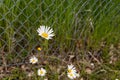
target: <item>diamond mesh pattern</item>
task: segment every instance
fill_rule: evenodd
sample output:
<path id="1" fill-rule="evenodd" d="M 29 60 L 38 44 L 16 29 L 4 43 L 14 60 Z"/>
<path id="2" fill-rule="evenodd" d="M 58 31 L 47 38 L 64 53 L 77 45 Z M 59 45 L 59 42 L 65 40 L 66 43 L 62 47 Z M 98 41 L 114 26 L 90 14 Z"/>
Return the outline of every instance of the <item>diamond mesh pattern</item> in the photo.
<path id="1" fill-rule="evenodd" d="M 115 19 L 120 13 L 120 5 L 114 5 L 113 1 L 111 0 L 1 0 L 0 3 L 0 65 L 3 65 L 3 61 L 2 57 L 6 58 L 7 62 L 7 65 L 15 64 L 24 63 L 24 60 L 34 53 L 37 53 L 36 47 L 42 45 L 40 44 L 44 41 L 37 35 L 36 31 L 39 26 L 43 24 L 43 25 L 47 24 L 54 28 L 55 32 L 60 34 L 57 35 L 63 35 L 63 34 L 67 35 L 71 34 L 71 30 L 72 30 L 73 32 L 72 39 L 70 39 L 66 37 L 60 37 L 70 40 L 71 42 L 69 46 L 72 46 L 74 44 L 74 40 L 77 39 L 81 38 L 82 34 L 83 35 L 87 28 L 90 29 L 94 29 L 94 24 L 96 24 L 96 21 L 100 19 L 102 20 L 102 17 L 103 17 L 113 11 L 114 8 L 115 14 L 110 18 Z M 62 53 L 60 52 L 61 50 L 60 46 L 55 44 L 60 42 L 53 40 L 50 41 L 49 49 L 48 49 L 51 53 L 51 55 L 59 55 L 56 53 Z M 68 46 L 65 42 L 62 46 L 66 47 Z M 74 50 L 74 47 L 70 47 L 70 50 Z M 58 31 L 65 32 L 67 33 L 61 33 Z M 65 27 L 65 23 L 66 25 L 71 27 Z M 65 28 L 63 29 L 61 28 L 63 25 Z M 72 29 L 70 30 L 67 29 L 70 28 Z M 65 51 L 68 52 L 69 54 L 69 51 Z M 102 14 L 103 16 L 101 17 Z"/>

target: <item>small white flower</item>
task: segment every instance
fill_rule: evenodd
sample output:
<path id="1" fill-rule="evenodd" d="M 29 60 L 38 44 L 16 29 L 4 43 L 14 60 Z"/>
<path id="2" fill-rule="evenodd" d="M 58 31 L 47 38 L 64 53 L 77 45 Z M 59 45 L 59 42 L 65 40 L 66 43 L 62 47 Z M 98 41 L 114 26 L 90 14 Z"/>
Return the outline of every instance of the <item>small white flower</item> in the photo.
<path id="1" fill-rule="evenodd" d="M 41 68 L 42 69 L 38 69 L 38 75 L 41 76 L 45 76 L 46 72 L 47 73 L 45 69 Z"/>
<path id="2" fill-rule="evenodd" d="M 53 36 L 55 36 L 53 32 L 53 29 L 49 28 L 51 27 L 43 26 L 39 26 L 41 27 L 37 29 L 38 35 L 48 40 L 51 39 L 52 39 Z"/>
<path id="3" fill-rule="evenodd" d="M 74 72 L 72 73 L 67 73 L 67 76 L 71 79 L 79 78 L 80 76 L 78 73 Z"/>
<path id="4" fill-rule="evenodd" d="M 89 64 L 92 66 L 94 66 L 94 63 Z"/>
<path id="5" fill-rule="evenodd" d="M 30 58 L 30 63 L 34 64 L 38 62 L 38 59 L 34 56 Z"/>
<path id="6" fill-rule="evenodd" d="M 118 80 L 120 79 L 116 79 L 114 80 Z"/>
<path id="7" fill-rule="evenodd" d="M 68 68 L 67 75 L 70 79 L 74 79 L 79 77 L 80 76 L 77 72 L 74 66 L 75 65 L 70 64 L 72 65 L 68 65 Z"/>
<path id="8" fill-rule="evenodd" d="M 71 73 L 76 72 L 74 65 L 70 64 L 72 65 L 68 65 L 68 73 Z"/>
<path id="9" fill-rule="evenodd" d="M 77 78 L 76 77 L 75 73 L 69 73 L 67 74 L 68 78 L 73 79 Z"/>

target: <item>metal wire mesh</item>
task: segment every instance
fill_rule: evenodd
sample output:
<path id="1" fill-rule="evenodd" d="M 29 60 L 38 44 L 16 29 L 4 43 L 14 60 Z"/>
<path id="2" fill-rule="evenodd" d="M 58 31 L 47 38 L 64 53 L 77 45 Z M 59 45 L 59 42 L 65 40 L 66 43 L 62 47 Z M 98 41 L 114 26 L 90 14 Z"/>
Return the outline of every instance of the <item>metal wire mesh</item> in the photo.
<path id="1" fill-rule="evenodd" d="M 113 1 L 111 0 L 0 0 L 0 65 L 4 65 L 4 59 L 7 60 L 7 65 L 15 64 L 16 65 L 20 63 L 25 63 L 25 59 L 29 57 L 31 53 L 37 53 L 37 49 L 36 51 L 37 46 L 40 46 L 43 41 L 43 40 L 39 38 L 36 31 L 39 26 L 42 25 L 50 25 L 56 31 L 54 32 L 59 34 L 58 35 L 65 34 L 62 32 L 66 32 L 66 34 L 64 35 L 71 34 L 71 30 L 72 30 L 73 31 L 72 40 L 81 38 L 81 37 L 84 33 L 86 29 L 94 29 L 96 23 L 99 19 L 103 20 L 103 16 L 104 17 L 110 13 L 110 12 L 115 11 L 114 15 L 110 17 L 112 22 L 113 17 L 114 19 L 119 15 L 120 11 L 120 5 L 115 5 Z M 58 41 L 52 40 L 50 45 L 49 50 L 52 54 L 50 55 L 55 55 L 60 52 L 60 45 L 55 43 L 58 43 Z M 63 43 L 63 47 L 67 47 L 67 43 Z M 69 46 L 73 45 L 72 41 Z M 65 26 L 63 30 L 61 26 Z M 74 50 L 72 46 L 70 50 Z M 59 37 L 58 39 L 61 38 L 65 38 L 63 37 Z M 70 30 L 67 28 L 71 28 L 72 29 Z M 65 27 L 66 26 L 71 26 L 69 27 Z M 65 39 L 67 40 L 66 36 Z"/>

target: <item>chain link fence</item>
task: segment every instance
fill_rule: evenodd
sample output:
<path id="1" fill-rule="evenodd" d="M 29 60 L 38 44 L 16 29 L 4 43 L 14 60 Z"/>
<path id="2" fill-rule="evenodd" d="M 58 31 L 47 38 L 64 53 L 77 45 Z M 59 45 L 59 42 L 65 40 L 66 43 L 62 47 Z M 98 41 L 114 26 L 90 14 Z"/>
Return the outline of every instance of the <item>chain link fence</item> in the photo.
<path id="1" fill-rule="evenodd" d="M 37 49 L 39 46 L 43 48 L 42 45 L 43 47 L 44 40 L 39 37 L 36 30 L 40 25 L 44 25 L 52 27 L 54 30 L 56 35 L 53 40 L 49 41 L 48 49 L 49 55 L 56 56 L 60 56 L 60 54 L 64 54 L 63 55 L 68 52 L 72 52 L 74 51 L 76 47 L 74 46 L 75 40 L 79 40 L 82 36 L 86 36 L 87 33 L 93 31 L 97 24 L 100 24 L 100 21 L 103 21 L 107 15 L 110 15 L 110 24 L 115 24 L 115 26 L 118 26 L 120 22 L 119 20 L 117 20 L 120 16 L 120 6 L 119 2 L 111 0 L 0 0 L 0 67 L 2 64 L 2 66 L 6 65 L 8 66 L 13 65 L 17 65 L 22 64 L 26 62 L 30 55 L 39 53 Z M 40 53 L 44 53 L 44 51 L 40 52 Z M 67 47 L 68 48 L 70 49 L 68 51 Z"/>

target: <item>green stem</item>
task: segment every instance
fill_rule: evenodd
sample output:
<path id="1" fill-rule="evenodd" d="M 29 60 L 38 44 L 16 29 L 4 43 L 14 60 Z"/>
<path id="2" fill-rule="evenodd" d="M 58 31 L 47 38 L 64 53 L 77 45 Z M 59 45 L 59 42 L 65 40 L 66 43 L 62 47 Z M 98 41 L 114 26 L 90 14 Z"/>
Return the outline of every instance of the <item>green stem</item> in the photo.
<path id="1" fill-rule="evenodd" d="M 44 49 L 46 53 L 47 55 L 48 53 L 48 40 L 45 40 L 44 45 Z"/>

